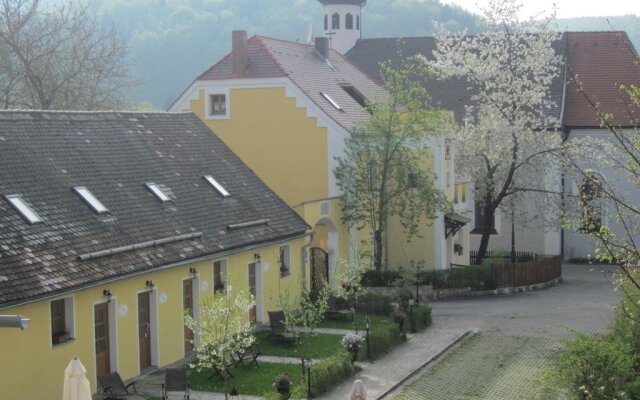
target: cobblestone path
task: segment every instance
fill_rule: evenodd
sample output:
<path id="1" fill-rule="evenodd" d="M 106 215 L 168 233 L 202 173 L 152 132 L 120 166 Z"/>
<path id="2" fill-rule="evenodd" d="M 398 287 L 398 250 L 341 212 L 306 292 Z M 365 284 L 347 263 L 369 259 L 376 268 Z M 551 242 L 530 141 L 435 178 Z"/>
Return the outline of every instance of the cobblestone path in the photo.
<path id="1" fill-rule="evenodd" d="M 565 340 L 572 338 L 576 332 L 599 335 L 607 333 L 611 325 L 614 307 L 620 295 L 612 290 L 611 273 L 591 271 L 592 267 L 567 265 L 563 267 L 564 284 L 549 289 L 506 297 L 451 301 L 433 303 L 435 323 L 450 327 L 474 325 L 480 329 L 480 334 L 469 339 L 439 362 L 419 374 L 400 389 L 386 397 L 398 400 L 450 400 L 475 399 L 508 400 L 563 399 L 562 393 L 549 393 L 542 390 L 541 376 L 553 363 Z"/>

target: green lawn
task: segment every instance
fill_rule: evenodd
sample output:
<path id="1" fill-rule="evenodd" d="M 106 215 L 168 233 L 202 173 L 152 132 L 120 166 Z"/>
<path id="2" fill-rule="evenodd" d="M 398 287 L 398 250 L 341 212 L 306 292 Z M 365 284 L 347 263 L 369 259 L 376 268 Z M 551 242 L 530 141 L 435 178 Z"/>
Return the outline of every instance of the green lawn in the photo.
<path id="1" fill-rule="evenodd" d="M 330 316 L 320 323 L 319 327 L 325 328 L 348 329 L 353 329 L 353 323 L 345 318 L 337 315 L 335 316 Z M 393 324 L 393 321 L 390 316 L 370 314 L 369 316 L 370 322 L 370 327 L 373 329 L 376 325 L 385 324 Z M 362 313 L 356 313 L 355 319 L 359 333 L 364 333 L 365 327 L 365 320 L 366 314 Z"/>
<path id="2" fill-rule="evenodd" d="M 269 337 L 269 331 L 260 331 L 255 334 L 257 342 L 263 355 L 268 355 L 286 357 L 298 357 L 300 356 L 298 347 L 284 341 L 280 338 L 274 337 Z M 307 357 L 318 358 L 323 358 L 334 353 L 341 347 L 341 343 L 342 335 L 322 334 L 314 334 L 311 338 L 308 347 Z"/>
<path id="3" fill-rule="evenodd" d="M 297 387 L 304 387 L 301 375 L 301 368 L 299 365 L 283 364 L 277 364 L 261 362 L 259 367 L 248 367 L 244 369 L 240 367 L 229 369 L 234 376 L 228 378 L 227 385 L 227 389 L 229 392 L 234 385 L 240 395 L 249 395 L 260 396 L 270 392 L 276 392 L 272 386 L 272 382 L 279 373 L 286 372 L 292 376 L 292 391 Z M 199 372 L 194 371 L 189 374 L 188 380 L 191 389 L 201 391 L 224 393 L 224 383 L 222 379 L 217 376 L 210 378 L 212 372 L 208 371 Z"/>

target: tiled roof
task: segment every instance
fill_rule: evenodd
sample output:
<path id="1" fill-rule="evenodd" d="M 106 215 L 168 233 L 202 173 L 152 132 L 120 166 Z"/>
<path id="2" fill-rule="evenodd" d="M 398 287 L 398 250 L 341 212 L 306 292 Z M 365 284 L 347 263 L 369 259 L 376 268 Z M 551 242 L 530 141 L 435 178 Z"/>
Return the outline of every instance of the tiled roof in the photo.
<path id="1" fill-rule="evenodd" d="M 435 37 L 411 37 L 409 38 L 387 38 L 359 39 L 356 44 L 346 55 L 354 64 L 368 75 L 377 81 L 381 80 L 379 65 L 383 62 L 391 60 L 396 65 L 399 57 L 408 57 L 420 54 L 433 61 L 433 51 L 436 47 Z M 435 107 L 453 111 L 456 121 L 462 122 L 466 112 L 465 106 L 472 104 L 472 96 L 477 93 L 477 89 L 463 78 L 455 77 L 447 80 L 424 79 L 423 84 L 427 90 Z M 554 80 L 549 95 L 558 106 L 554 109 L 548 111 L 559 120 L 561 114 L 562 86 L 564 75 Z M 554 42 L 557 53 L 565 54 L 565 38 Z"/>
<path id="2" fill-rule="evenodd" d="M 334 50 L 330 50 L 329 63 L 317 53 L 314 46 L 305 44 L 258 36 L 253 36 L 248 41 L 248 66 L 245 72 L 240 75 L 233 73 L 231 53 L 199 76 L 196 80 L 220 80 L 238 78 L 259 78 L 288 77 L 297 86 L 317 105 L 334 120 L 346 129 L 351 129 L 356 122 L 369 119 L 369 115 L 357 101 L 344 91 L 342 85 L 352 85 L 368 99 L 380 99 L 383 94 L 382 88 L 373 80 L 364 74 L 347 59 Z M 322 96 L 321 91 L 327 94 L 343 109 L 339 111 Z"/>
<path id="3" fill-rule="evenodd" d="M 0 113 L 0 307 L 83 287 L 91 284 L 248 246 L 302 235 L 308 227 L 305 222 L 279 198 L 193 114 L 148 113 L 86 113 L 12 111 Z M 79 255 L 183 235 L 194 234 L 192 238 L 81 261 Z M 3 197 L 18 193 L 44 221 L 40 224 L 28 225 Z M 108 209 L 110 213 L 97 215 L 72 191 L 75 186 L 86 186 Z M 169 202 L 162 203 L 143 185 L 148 182 L 156 183 L 173 199 Z M 225 199 L 202 178 L 210 174 L 232 194 Z M 268 223 L 231 230 L 227 226 L 268 219 Z"/>
<path id="4" fill-rule="evenodd" d="M 599 121 L 592 108 L 583 95 L 586 94 L 601 106 L 604 112 L 613 113 L 615 124 L 628 125 L 630 120 L 627 107 L 619 89 L 621 84 L 628 85 L 640 85 L 640 65 L 637 53 L 625 32 L 569 32 L 568 37 L 568 65 L 571 73 L 576 75 L 583 89 L 584 93 L 579 92 L 575 83 L 569 82 L 567 88 L 564 121 L 564 125 L 570 127 L 599 127 Z M 634 119 L 640 117 L 637 109 L 632 109 Z"/>
<path id="5" fill-rule="evenodd" d="M 629 123 L 628 114 L 619 90 L 620 85 L 640 84 L 640 66 L 635 49 L 624 32 L 568 32 L 553 44 L 557 52 L 566 57 L 568 74 L 574 73 L 578 75 L 585 93 L 601 105 L 603 111 L 613 113 L 616 117 L 615 122 L 624 125 Z M 379 67 L 380 62 L 397 59 L 399 43 L 402 43 L 402 56 L 421 54 L 432 60 L 432 52 L 435 48 L 435 39 L 431 37 L 406 38 L 361 39 L 346 55 L 352 62 L 374 79 L 380 80 Z M 598 118 L 582 93 L 578 91 L 576 85 L 562 73 L 552 84 L 551 95 L 558 106 L 549 111 L 557 117 L 561 116 L 563 105 L 562 124 L 570 128 L 584 128 L 599 127 Z M 465 105 L 470 104 L 474 89 L 463 79 L 453 79 L 446 81 L 431 80 L 425 80 L 424 84 L 436 105 L 454 111 L 456 120 L 461 121 L 465 112 Z M 564 86 L 566 81 L 566 94 L 562 105 Z M 634 108 L 634 117 L 639 118 L 639 111 Z"/>

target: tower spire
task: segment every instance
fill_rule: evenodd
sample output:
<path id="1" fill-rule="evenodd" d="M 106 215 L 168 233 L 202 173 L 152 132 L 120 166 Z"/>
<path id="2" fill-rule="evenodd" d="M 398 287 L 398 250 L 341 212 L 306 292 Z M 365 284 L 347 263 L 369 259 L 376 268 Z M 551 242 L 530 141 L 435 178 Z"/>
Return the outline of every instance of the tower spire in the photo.
<path id="1" fill-rule="evenodd" d="M 325 36 L 329 38 L 330 43 L 330 47 L 343 54 L 344 54 L 355 45 L 356 41 L 361 37 L 362 19 L 362 7 L 366 4 L 366 0 L 318 0 L 324 7 L 324 21 L 323 32 Z"/>

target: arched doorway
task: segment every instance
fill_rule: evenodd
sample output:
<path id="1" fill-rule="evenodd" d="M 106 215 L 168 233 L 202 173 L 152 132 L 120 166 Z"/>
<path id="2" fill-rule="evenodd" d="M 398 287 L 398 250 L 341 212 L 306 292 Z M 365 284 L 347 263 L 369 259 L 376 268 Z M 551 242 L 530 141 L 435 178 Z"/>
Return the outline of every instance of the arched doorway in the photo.
<path id="1" fill-rule="evenodd" d="M 318 278 L 326 275 L 325 279 L 328 279 L 329 284 L 333 284 L 333 276 L 336 268 L 337 260 L 339 256 L 339 234 L 334 223 L 329 218 L 322 218 L 314 225 L 313 232 L 313 240 L 311 246 L 311 267 L 312 289 L 314 285 L 313 281 L 314 277 Z M 324 263 L 325 267 L 322 266 Z"/>

